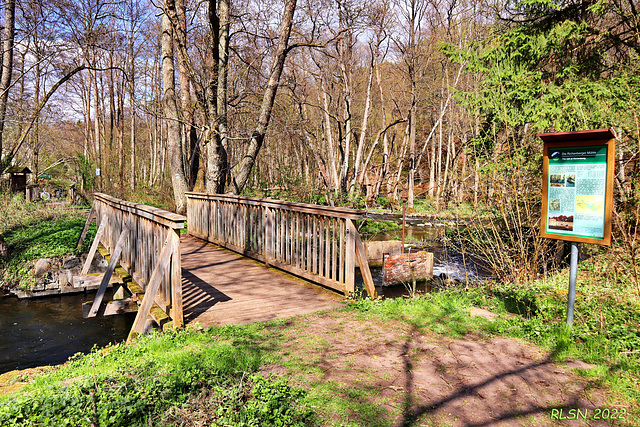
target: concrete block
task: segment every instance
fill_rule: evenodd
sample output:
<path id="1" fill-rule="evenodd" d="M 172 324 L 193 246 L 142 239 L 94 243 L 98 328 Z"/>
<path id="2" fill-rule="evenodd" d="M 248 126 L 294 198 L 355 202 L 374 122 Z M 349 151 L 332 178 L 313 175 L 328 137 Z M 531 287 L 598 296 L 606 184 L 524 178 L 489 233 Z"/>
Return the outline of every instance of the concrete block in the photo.
<path id="1" fill-rule="evenodd" d="M 381 266 L 383 262 L 383 258 L 385 254 L 390 255 L 394 255 L 402 253 L 402 241 L 367 241 L 365 244 L 365 251 L 369 265 L 376 266 Z"/>

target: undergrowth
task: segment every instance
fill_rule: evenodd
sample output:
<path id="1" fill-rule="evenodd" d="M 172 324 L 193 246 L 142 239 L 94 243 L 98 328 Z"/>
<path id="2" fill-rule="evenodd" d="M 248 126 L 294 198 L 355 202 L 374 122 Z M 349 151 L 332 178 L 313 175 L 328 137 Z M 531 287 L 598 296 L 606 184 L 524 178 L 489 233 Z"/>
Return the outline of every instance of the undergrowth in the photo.
<path id="1" fill-rule="evenodd" d="M 21 286 L 26 287 L 34 283 L 33 267 L 38 258 L 60 258 L 71 255 L 77 255 L 88 250 L 95 234 L 95 224 L 91 227 L 80 250 L 75 248 L 86 219 L 86 214 L 84 210 L 69 206 L 61 205 L 54 205 L 46 206 L 38 202 L 26 203 L 22 195 L 0 195 L 0 234 L 10 249 L 8 257 L 0 257 L 0 279 L 6 286 Z"/>
<path id="2" fill-rule="evenodd" d="M 314 425 L 314 414 L 305 405 L 305 392 L 290 387 L 285 379 L 265 378 L 255 373 L 265 360 L 259 345 L 260 335 L 259 327 L 250 326 L 243 328 L 216 328 L 203 332 L 186 330 L 142 337 L 133 345 L 113 345 L 84 356 L 80 355 L 53 373 L 39 377 L 31 384 L 16 395 L 0 399 L 0 426 L 126 426 L 205 425 L 284 426 Z"/>

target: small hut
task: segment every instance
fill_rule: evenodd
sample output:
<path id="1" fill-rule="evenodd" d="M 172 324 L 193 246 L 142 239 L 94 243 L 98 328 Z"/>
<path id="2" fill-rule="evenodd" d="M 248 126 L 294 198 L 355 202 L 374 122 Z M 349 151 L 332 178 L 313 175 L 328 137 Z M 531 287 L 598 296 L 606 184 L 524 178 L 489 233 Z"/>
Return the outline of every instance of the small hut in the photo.
<path id="1" fill-rule="evenodd" d="M 27 175 L 32 173 L 28 167 L 24 166 L 11 166 L 4 172 L 10 175 L 10 186 L 11 192 L 17 193 L 20 192 L 24 193 L 27 186 Z"/>

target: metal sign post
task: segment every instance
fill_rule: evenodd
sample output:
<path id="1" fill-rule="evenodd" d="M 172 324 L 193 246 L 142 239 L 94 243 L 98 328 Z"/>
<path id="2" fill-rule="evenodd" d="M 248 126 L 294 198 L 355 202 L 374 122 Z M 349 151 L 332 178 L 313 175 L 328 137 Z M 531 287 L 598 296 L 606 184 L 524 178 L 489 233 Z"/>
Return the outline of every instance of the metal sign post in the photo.
<path id="1" fill-rule="evenodd" d="M 579 257 L 578 244 L 575 242 L 571 242 L 570 274 L 569 285 L 568 297 L 567 314 L 567 325 L 571 326 L 573 322 L 575 301 L 576 285 L 577 273 L 578 255 Z"/>
<path id="2" fill-rule="evenodd" d="M 615 137 L 611 131 L 606 129 L 584 131 L 538 134 L 544 142 L 543 161 L 543 189 L 541 227 L 540 233 L 542 237 L 562 240 L 571 242 L 570 276 L 567 306 L 567 325 L 572 325 L 574 316 L 578 254 L 577 242 L 610 245 L 612 215 L 615 142 Z"/>

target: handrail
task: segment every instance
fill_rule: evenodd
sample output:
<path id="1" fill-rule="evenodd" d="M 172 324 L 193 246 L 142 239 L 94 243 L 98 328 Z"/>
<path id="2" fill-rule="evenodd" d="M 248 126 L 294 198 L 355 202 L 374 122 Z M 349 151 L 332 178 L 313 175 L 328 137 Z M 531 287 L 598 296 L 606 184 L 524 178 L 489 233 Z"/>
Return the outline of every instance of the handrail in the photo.
<path id="1" fill-rule="evenodd" d="M 239 196 L 187 192 L 187 221 L 189 234 L 214 243 L 338 291 L 347 294 L 355 291 L 355 263 L 359 263 L 367 291 L 371 296 L 375 296 L 375 290 L 360 237 L 352 221 L 364 219 L 364 211 L 347 208 L 341 208 Z"/>
<path id="2" fill-rule="evenodd" d="M 182 287 L 181 256 L 180 251 L 180 231 L 184 226 L 186 217 L 157 208 L 123 200 L 101 193 L 96 193 L 90 214 L 81 237 L 82 241 L 94 212 L 99 226 L 82 273 L 86 274 L 100 242 L 111 254 L 111 260 L 90 311 L 89 317 L 97 313 L 110 278 L 113 273 L 117 262 L 144 291 L 144 296 L 139 310 L 131 330 L 130 338 L 141 332 L 150 310 L 154 303 L 167 315 L 172 319 L 175 327 L 183 326 Z"/>

